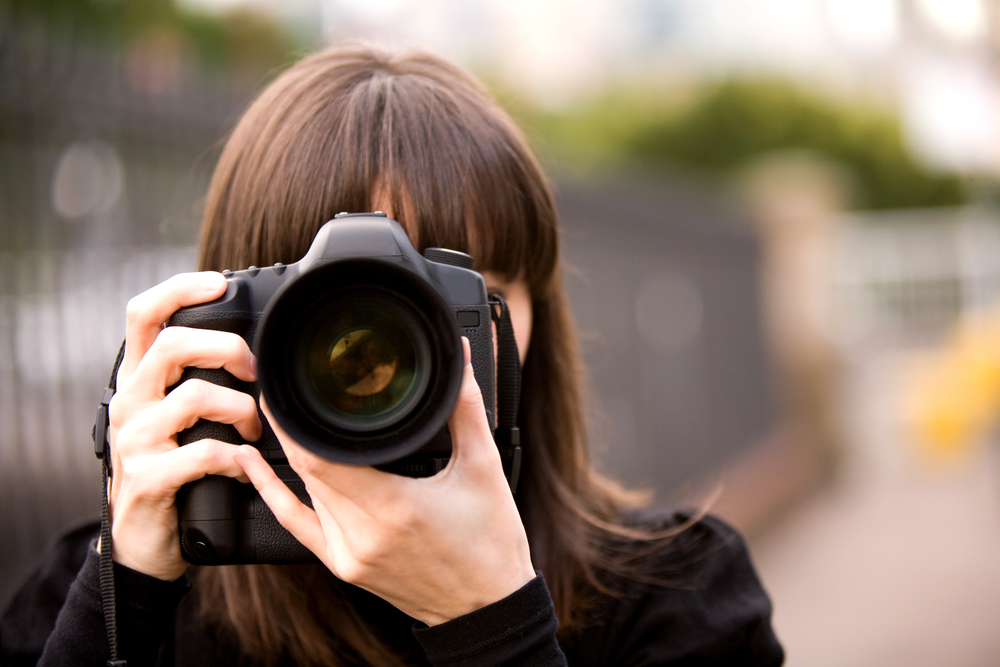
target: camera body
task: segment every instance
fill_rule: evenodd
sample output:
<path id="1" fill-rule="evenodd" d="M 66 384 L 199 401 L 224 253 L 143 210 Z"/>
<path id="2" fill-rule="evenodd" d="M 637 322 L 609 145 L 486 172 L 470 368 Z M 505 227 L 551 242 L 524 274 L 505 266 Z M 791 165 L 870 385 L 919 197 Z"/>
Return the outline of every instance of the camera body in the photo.
<path id="1" fill-rule="evenodd" d="M 411 477 L 430 476 L 445 466 L 452 451 L 447 423 L 458 397 L 464 365 L 461 335 L 470 339 L 474 375 L 480 386 L 490 427 L 495 429 L 495 376 L 492 313 L 482 276 L 471 269 L 472 258 L 460 252 L 434 248 L 418 253 L 399 224 L 379 212 L 367 214 L 340 214 L 321 228 L 306 255 L 294 264 L 227 272 L 228 290 L 217 301 L 179 309 L 167 325 L 228 331 L 244 337 L 258 359 L 258 382 L 246 384 L 222 369 L 186 368 L 180 382 L 196 377 L 253 395 L 258 403 L 262 394 L 275 420 L 297 443 L 328 460 L 355 465 L 368 465 Z M 316 561 L 315 557 L 281 526 L 253 487 L 221 476 L 208 476 L 181 488 L 177 500 L 182 555 L 192 564 L 293 563 Z M 303 481 L 293 472 L 268 422 L 261 413 L 264 434 L 254 446 L 299 499 L 310 505 Z M 207 437 L 240 445 L 244 441 L 233 426 L 202 420 L 177 436 L 181 446 Z"/>

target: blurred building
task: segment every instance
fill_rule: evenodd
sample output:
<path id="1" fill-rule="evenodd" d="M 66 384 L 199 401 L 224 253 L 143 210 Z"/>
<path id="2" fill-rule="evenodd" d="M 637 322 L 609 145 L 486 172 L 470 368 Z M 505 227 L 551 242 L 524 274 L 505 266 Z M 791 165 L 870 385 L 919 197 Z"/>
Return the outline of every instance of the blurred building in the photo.
<path id="1" fill-rule="evenodd" d="M 116 51 L 99 45 L 88 35 L 46 32 L 41 25 L 0 23 L 0 533 L 6 546 L 0 552 L 0 600 L 5 600 L 45 544 L 70 522 L 100 513 L 100 474 L 90 438 L 97 402 L 124 334 L 124 307 L 130 297 L 177 272 L 194 268 L 199 209 L 217 153 L 215 148 L 245 98 L 217 85 L 216 79 L 185 67 L 166 41 L 142 41 L 139 50 Z"/>
<path id="2" fill-rule="evenodd" d="M 912 147 L 935 168 L 995 174 L 1000 170 L 1000 96 L 995 59 L 1000 33 L 997 4 L 989 0 L 625 0 L 548 0 L 541 2 L 487 0 L 469 3 L 458 0 L 315 0 L 315 4 L 298 3 L 300 13 L 321 13 L 325 37 L 330 42 L 359 38 L 429 48 L 501 80 L 543 106 L 563 107 L 626 80 L 662 86 L 664 82 L 689 83 L 741 73 L 776 72 L 836 95 L 865 95 L 901 111 Z"/>
<path id="3" fill-rule="evenodd" d="M 655 491 L 659 502 L 703 504 L 721 483 L 731 516 L 748 527 L 774 508 L 769 499 L 740 486 L 747 480 L 724 474 L 726 469 L 744 464 L 749 457 L 766 455 L 773 465 L 757 481 L 770 484 L 780 499 L 798 490 L 799 476 L 781 479 L 795 461 L 794 448 L 801 443 L 790 436 L 774 383 L 773 364 L 760 305 L 762 249 L 747 214 L 711 187 L 684 180 L 652 181 L 638 177 L 631 180 L 564 182 L 557 185 L 557 201 L 564 228 L 563 245 L 568 267 L 566 277 L 593 392 L 589 413 L 593 452 L 599 468 L 628 484 Z M 742 502 L 747 512 L 734 511 Z"/>

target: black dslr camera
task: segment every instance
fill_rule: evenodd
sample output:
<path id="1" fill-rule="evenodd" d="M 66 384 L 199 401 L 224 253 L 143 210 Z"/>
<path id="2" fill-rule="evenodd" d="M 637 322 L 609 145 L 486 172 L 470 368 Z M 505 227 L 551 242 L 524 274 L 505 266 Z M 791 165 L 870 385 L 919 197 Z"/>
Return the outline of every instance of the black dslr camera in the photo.
<path id="1" fill-rule="evenodd" d="M 265 398 L 275 419 L 292 438 L 317 455 L 341 463 L 371 466 L 412 477 L 429 476 L 443 468 L 451 454 L 451 437 L 446 425 L 458 396 L 464 364 L 460 335 L 471 342 L 472 362 L 491 428 L 495 428 L 493 315 L 482 276 L 471 270 L 472 257 L 455 251 L 430 247 L 421 257 L 398 223 L 380 214 L 340 214 L 321 228 L 305 257 L 293 264 L 224 273 L 229 283 L 225 294 L 214 302 L 180 309 L 167 324 L 235 332 L 249 343 L 258 359 L 258 383 L 243 383 L 224 370 L 186 369 L 181 381 L 196 377 Z M 282 527 L 252 486 L 222 476 L 210 476 L 182 487 L 177 499 L 182 554 L 193 564 L 290 563 L 314 561 L 315 557 Z M 263 417 L 264 431 L 256 446 L 278 475 L 303 502 L 310 504 L 302 480 L 291 469 L 271 428 Z M 238 444 L 244 441 L 232 426 L 202 420 L 177 436 L 181 446 L 207 437 Z"/>

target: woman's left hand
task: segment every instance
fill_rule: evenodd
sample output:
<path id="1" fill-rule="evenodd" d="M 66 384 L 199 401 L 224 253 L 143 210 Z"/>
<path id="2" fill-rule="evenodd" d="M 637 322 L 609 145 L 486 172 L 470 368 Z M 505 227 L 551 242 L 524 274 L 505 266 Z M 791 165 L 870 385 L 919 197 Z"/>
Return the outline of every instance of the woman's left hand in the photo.
<path id="1" fill-rule="evenodd" d="M 253 446 L 242 446 L 236 458 L 280 523 L 341 579 L 378 595 L 412 617 L 433 626 L 491 604 L 518 590 L 535 576 L 525 531 L 506 479 L 486 417 L 480 389 L 473 375 L 468 341 L 463 339 L 466 363 L 459 399 L 449 423 L 453 442 L 453 454 L 446 468 L 433 477 L 419 479 L 400 476 L 369 468 L 332 463 L 305 450 L 280 429 L 262 401 L 262 406 L 294 470 L 303 478 L 315 510 L 302 503 L 275 474 Z"/>

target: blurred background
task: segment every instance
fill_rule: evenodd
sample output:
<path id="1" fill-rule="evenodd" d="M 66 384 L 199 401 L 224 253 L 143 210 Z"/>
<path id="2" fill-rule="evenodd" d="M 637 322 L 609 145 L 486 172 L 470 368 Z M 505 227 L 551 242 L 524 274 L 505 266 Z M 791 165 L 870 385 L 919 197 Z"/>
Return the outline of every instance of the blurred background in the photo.
<path id="1" fill-rule="evenodd" d="M 568 281 L 590 371 L 592 447 L 600 468 L 630 484 L 655 489 L 659 503 L 706 505 L 744 531 L 775 608 L 774 624 L 792 665 L 996 665 L 1000 657 L 1000 468 L 996 423 L 1000 407 L 1000 71 L 1000 2 L 988 0 L 0 0 L 0 603 L 6 603 L 45 545 L 66 526 L 99 513 L 99 471 L 90 436 L 94 413 L 124 331 L 123 312 L 128 298 L 175 273 L 193 268 L 202 202 L 222 141 L 256 91 L 299 57 L 326 44 L 359 39 L 436 51 L 477 73 L 521 125 L 553 181 L 562 218 Z"/>

